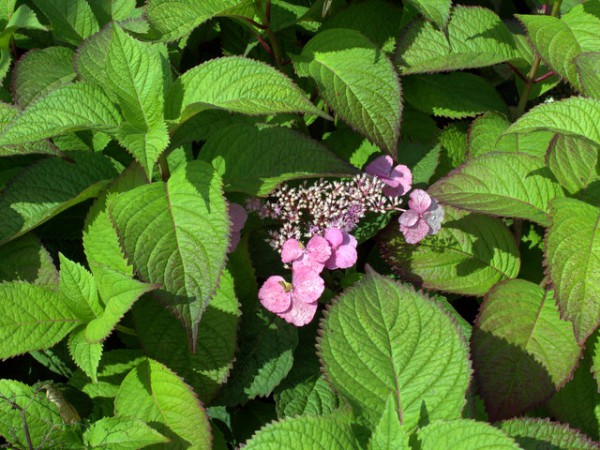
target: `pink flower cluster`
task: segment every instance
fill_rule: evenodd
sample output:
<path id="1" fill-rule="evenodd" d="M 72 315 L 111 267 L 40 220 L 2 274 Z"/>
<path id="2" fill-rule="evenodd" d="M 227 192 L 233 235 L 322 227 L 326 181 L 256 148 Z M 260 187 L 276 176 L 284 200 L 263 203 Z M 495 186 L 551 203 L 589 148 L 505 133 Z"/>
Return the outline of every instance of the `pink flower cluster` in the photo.
<path id="1" fill-rule="evenodd" d="M 292 265 L 292 282 L 288 283 L 280 276 L 272 276 L 268 278 L 259 291 L 258 296 L 263 306 L 288 322 L 300 327 L 311 322 L 317 310 L 318 300 L 324 291 L 325 285 L 320 273 L 326 268 L 332 270 L 352 267 L 356 263 L 357 255 L 356 249 L 357 243 L 355 238 L 347 233 L 337 228 L 327 228 L 323 236 L 315 235 L 308 242 L 306 246 L 296 239 L 288 239 L 283 245 L 281 253 L 281 259 L 284 264 Z"/>

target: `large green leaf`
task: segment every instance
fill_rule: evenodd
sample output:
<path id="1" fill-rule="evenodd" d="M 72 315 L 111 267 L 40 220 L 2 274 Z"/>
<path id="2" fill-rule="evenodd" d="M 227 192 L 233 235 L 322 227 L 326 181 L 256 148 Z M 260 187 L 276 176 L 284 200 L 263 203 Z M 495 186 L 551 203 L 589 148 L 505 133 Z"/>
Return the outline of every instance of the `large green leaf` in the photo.
<path id="1" fill-rule="evenodd" d="M 101 89 L 97 87 L 83 83 L 63 85 L 59 87 L 33 102 L 5 128 L 0 132 L 0 146 L 22 144 L 75 131 L 87 129 L 111 133 L 115 132 L 121 121 L 120 113 Z"/>
<path id="2" fill-rule="evenodd" d="M 553 140 L 549 147 L 546 159 L 549 167 L 563 187 L 571 194 L 581 194 L 590 188 L 593 184 L 597 184 L 599 176 L 596 169 L 598 158 L 599 146 L 586 140 L 572 136 L 557 135 Z"/>
<path id="3" fill-rule="evenodd" d="M 532 109 L 520 118 L 508 129 L 505 133 L 529 133 L 533 131 L 550 131 L 556 133 L 575 136 L 590 140 L 600 146 L 600 100 L 581 97 L 572 97 L 560 101 L 542 104 Z"/>
<path id="4" fill-rule="evenodd" d="M 31 234 L 27 234 L 0 247 L 0 281 L 4 282 L 11 281 L 23 281 L 41 285 L 50 285 L 54 286 L 58 285 L 58 273 L 51 256 L 38 239 Z"/>
<path id="5" fill-rule="evenodd" d="M 218 290 L 210 301 L 204 314 L 202 323 L 199 328 L 196 353 L 192 353 L 186 345 L 182 345 L 186 338 L 184 330 L 176 319 L 165 313 L 163 308 L 152 300 L 138 303 L 132 312 L 138 336 L 147 355 L 165 364 L 179 374 L 194 390 L 201 400 L 207 402 L 213 397 L 219 386 L 225 382 L 231 368 L 236 347 L 236 339 L 238 324 L 238 303 L 234 290 L 233 279 L 226 269 L 221 276 Z"/>
<path id="6" fill-rule="evenodd" d="M 405 30 L 400 38 L 396 56 L 396 62 L 402 74 L 439 72 L 487 66 L 510 60 L 517 56 L 513 36 L 497 15 L 488 9 L 477 7 L 470 7 L 458 5 L 453 8 L 452 15 L 448 24 L 447 35 L 442 31 L 437 29 L 429 22 L 423 19 L 418 19 Z M 435 2 L 423 1 L 419 3 L 431 5 Z"/>
<path id="7" fill-rule="evenodd" d="M 596 99 L 600 100 L 600 75 L 597 69 L 600 65 L 600 51 L 596 52 L 582 53 L 575 59 L 575 62 L 577 69 L 582 90 L 585 94 Z"/>
<path id="8" fill-rule="evenodd" d="M 264 115 L 291 112 L 315 114 L 323 115 L 291 80 L 271 66 L 248 58 L 233 56 L 208 61 L 184 73 L 173 85 L 168 94 L 166 102 L 166 118 L 177 120 L 181 123 L 198 113 L 211 108 L 217 108 L 250 115 Z"/>
<path id="9" fill-rule="evenodd" d="M 33 0 L 34 4 L 44 13 L 53 25 L 53 34 L 58 38 L 72 44 L 77 45 L 90 36 L 98 31 L 99 27 L 98 23 L 89 5 L 86 0 Z"/>
<path id="10" fill-rule="evenodd" d="M 597 449 L 598 447 L 590 438 L 582 434 L 577 430 L 573 429 L 566 425 L 551 421 L 547 419 L 521 418 L 501 422 L 499 426 L 505 433 L 514 438 L 523 450 L 536 450 L 546 448 L 554 450 L 570 450 L 574 449 L 589 450 Z"/>
<path id="11" fill-rule="evenodd" d="M 136 450 L 154 444 L 165 444 L 171 441 L 140 420 L 119 416 L 114 417 L 106 417 L 91 424 L 85 432 L 83 436 L 83 441 L 87 448 L 95 449 L 116 450 Z"/>
<path id="12" fill-rule="evenodd" d="M 360 448 L 354 436 L 350 414 L 345 411 L 339 411 L 327 416 L 303 416 L 269 424 L 261 429 L 242 447 L 248 450 L 278 450 L 282 449 L 291 450 L 321 449 L 334 450 L 356 450 Z"/>
<path id="13" fill-rule="evenodd" d="M 15 101 L 22 107 L 26 107 L 38 97 L 41 97 L 57 87 L 71 82 L 77 77 L 73 67 L 73 63 L 74 51 L 65 47 L 48 47 L 43 49 L 30 51 L 21 59 L 16 64 L 12 81 L 12 88 L 14 93 Z"/>
<path id="14" fill-rule="evenodd" d="M 53 288 L 17 282 L 0 283 L 0 358 L 6 358 L 34 350 L 50 348 L 61 340 L 80 323 L 76 315 L 70 311 L 66 302 L 58 292 Z"/>
<path id="15" fill-rule="evenodd" d="M 135 269 L 143 280 L 162 285 L 162 298 L 178 315 L 190 334 L 190 342 L 195 344 L 197 337 L 197 327 L 205 307 L 214 293 L 225 262 L 225 254 L 229 244 L 229 224 L 226 203 L 222 193 L 221 179 L 207 163 L 195 161 L 177 168 L 166 183 L 159 182 L 139 187 L 111 198 L 109 202 L 109 213 L 115 224 L 125 252 L 133 263 Z"/>
<path id="16" fill-rule="evenodd" d="M 533 406 L 546 400 L 569 379 L 578 363 L 581 351 L 576 341 L 570 322 L 561 319 L 551 291 L 546 291 L 537 285 L 523 280 L 511 280 L 497 285 L 488 292 L 479 312 L 471 341 L 476 380 L 490 417 L 493 421 L 521 415 Z"/>
<path id="17" fill-rule="evenodd" d="M 552 204 L 552 224 L 546 233 L 545 264 L 549 275 L 556 290 L 557 301 L 562 317 L 572 321 L 578 342 L 583 343 L 586 339 L 600 324 L 600 209 L 574 199 L 557 199 Z"/>
<path id="18" fill-rule="evenodd" d="M 562 189 L 542 159 L 522 153 L 498 152 L 490 152 L 468 161 L 432 186 L 428 192 L 442 203 L 471 211 L 494 215 L 527 219 L 545 226 L 549 224 L 548 210 L 550 201 L 555 198 L 564 196 Z"/>
<path id="19" fill-rule="evenodd" d="M 225 190 L 244 192 L 253 195 L 266 195 L 282 182 L 294 179 L 327 176 L 346 176 L 356 172 L 353 168 L 338 158 L 320 143 L 292 130 L 280 127 L 260 129 L 252 125 L 238 124 L 225 128 L 211 137 L 202 148 L 199 158 L 210 163 L 223 178 Z"/>
<path id="20" fill-rule="evenodd" d="M 58 158 L 53 158 L 42 160 L 24 171 L 5 188 L 0 196 L 0 244 L 4 243 L 21 235 L 70 207 L 95 196 L 105 187 L 109 180 L 117 175 L 117 170 L 113 161 L 103 155 L 80 152 L 69 154 L 74 164 Z"/>
<path id="21" fill-rule="evenodd" d="M 466 419 L 450 421 L 442 421 L 434 422 L 418 431 L 418 435 L 420 442 L 420 449 L 425 450 L 437 450 L 441 449 L 466 450 L 492 449 L 497 450 L 519 450 L 520 448 L 513 439 L 498 429 L 489 424 Z"/>
<path id="22" fill-rule="evenodd" d="M 418 10 L 424 17 L 437 25 L 441 29 L 445 29 L 450 15 L 451 4 L 451 0 L 408 0 L 407 4 Z"/>
<path id="23" fill-rule="evenodd" d="M 99 299 L 95 278 L 83 266 L 66 258 L 63 254 L 59 253 L 60 267 L 60 291 L 66 303 L 71 311 L 84 322 L 88 322 L 102 313 L 103 307 Z"/>
<path id="24" fill-rule="evenodd" d="M 77 70 L 84 80 L 98 84 L 108 93 L 115 97 L 121 108 L 125 120 L 117 134 L 120 142 L 127 148 L 140 163 L 150 177 L 153 167 L 162 151 L 167 147 L 169 139 L 164 118 L 164 93 L 163 72 L 160 45 L 141 42 L 127 34 L 118 25 L 111 25 L 87 41 L 79 48 L 76 62 Z"/>
<path id="25" fill-rule="evenodd" d="M 408 286 L 370 272 L 362 282 L 347 290 L 335 301 L 322 325 L 320 345 L 321 358 L 326 376 L 337 391 L 349 400 L 355 411 L 373 426 L 378 422 L 389 394 L 393 393 L 398 414 L 407 430 L 412 430 L 426 414 L 428 420 L 459 418 L 465 402 L 465 395 L 470 379 L 471 370 L 466 343 L 454 321 L 432 300 Z"/>
<path id="26" fill-rule="evenodd" d="M 148 359 L 132 370 L 124 379 L 115 398 L 115 414 L 133 417 L 152 424 L 163 434 L 172 439 L 169 448 L 179 449 L 184 448 L 211 448 L 211 436 L 210 425 L 203 406 L 190 387 L 183 382 L 175 373 L 165 366 L 155 361 Z"/>
<path id="27" fill-rule="evenodd" d="M 23 144 L 13 145 L 4 145 L 0 146 L 0 156 L 8 156 L 24 154 L 61 154 L 58 150 L 47 141 L 35 141 Z M 19 115 L 19 110 L 15 106 L 2 103 L 0 103 L 0 133 Z"/>
<path id="28" fill-rule="evenodd" d="M 502 99 L 495 89 L 482 78 L 469 73 L 457 72 L 448 74 L 417 75 L 403 78 L 406 99 L 413 107 L 421 111 L 441 117 L 458 118 L 472 117 L 488 111 L 494 111 L 507 113 L 507 108 Z"/>
<path id="29" fill-rule="evenodd" d="M 113 0 L 109 2 L 102 0 L 87 0 L 91 7 L 101 26 L 102 26 L 111 21 L 121 21 L 138 16 L 138 12 L 141 13 L 139 7 L 136 12 L 136 0 Z"/>
<path id="30" fill-rule="evenodd" d="M 402 107 L 400 82 L 392 64 L 376 45 L 358 31 L 343 29 L 331 29 L 319 33 L 305 45 L 300 55 L 293 60 L 297 75 L 314 79 L 323 98 L 340 118 L 363 134 L 381 148 L 395 156 L 399 135 Z M 377 80 L 377 89 L 373 89 L 373 80 Z"/>
<path id="31" fill-rule="evenodd" d="M 403 277 L 419 284 L 426 288 L 461 294 L 482 296 L 497 282 L 516 277 L 520 268 L 519 252 L 512 235 L 504 223 L 498 219 L 475 214 L 469 214 L 447 206 L 445 221 L 438 234 L 428 237 L 417 246 L 407 243 L 396 227 L 382 236 L 382 253 L 384 258 L 392 267 L 394 271 Z"/>

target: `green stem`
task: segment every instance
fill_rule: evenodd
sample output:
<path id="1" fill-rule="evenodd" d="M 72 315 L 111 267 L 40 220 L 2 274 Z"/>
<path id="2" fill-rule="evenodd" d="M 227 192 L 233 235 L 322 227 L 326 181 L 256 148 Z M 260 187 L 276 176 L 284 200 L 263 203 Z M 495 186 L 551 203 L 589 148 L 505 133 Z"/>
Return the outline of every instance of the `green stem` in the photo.
<path id="1" fill-rule="evenodd" d="M 165 153 L 163 152 L 164 153 L 159 156 L 158 162 L 159 170 L 161 175 L 161 179 L 166 182 L 169 178 L 170 176 L 170 172 L 167 159 Z"/>
<path id="2" fill-rule="evenodd" d="M 282 66 L 283 60 L 281 47 L 278 39 L 273 31 L 269 27 L 266 31 L 267 36 L 271 45 L 273 52 L 273 56 L 278 67 Z"/>
<path id="3" fill-rule="evenodd" d="M 121 332 L 125 334 L 137 337 L 137 334 L 135 330 L 134 329 L 117 324 L 115 328 L 116 330 Z"/>
<path id="4" fill-rule="evenodd" d="M 515 120 L 519 118 L 525 111 L 526 105 L 534 83 L 536 79 L 536 75 L 541 63 L 541 58 L 537 52 L 536 52 L 533 58 L 531 68 L 526 78 L 525 85 L 520 97 L 515 113 Z M 562 1 L 563 0 L 554 0 L 553 7 L 550 15 L 554 17 L 558 15 Z"/>

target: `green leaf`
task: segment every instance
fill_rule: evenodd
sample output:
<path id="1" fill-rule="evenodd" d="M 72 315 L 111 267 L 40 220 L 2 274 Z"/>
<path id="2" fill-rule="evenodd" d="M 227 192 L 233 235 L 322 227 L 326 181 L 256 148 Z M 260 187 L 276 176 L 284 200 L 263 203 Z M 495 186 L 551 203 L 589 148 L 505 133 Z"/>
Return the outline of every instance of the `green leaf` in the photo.
<path id="1" fill-rule="evenodd" d="M 588 189 L 592 183 L 597 183 L 599 177 L 596 170 L 599 148 L 598 146 L 586 140 L 571 136 L 557 135 L 552 141 L 546 157 L 548 166 L 562 186 L 571 194 L 575 195 Z"/>
<path id="2" fill-rule="evenodd" d="M 208 61 L 184 73 L 172 86 L 166 99 L 166 117 L 181 123 L 198 113 L 214 107 L 240 113 L 254 115 L 266 115 L 280 113 L 301 113 L 316 114 L 328 117 L 313 105 L 301 90 L 286 76 L 271 66 L 248 58 L 231 56 Z"/>
<path id="3" fill-rule="evenodd" d="M 74 50 L 64 47 L 48 47 L 43 49 L 29 51 L 15 66 L 12 84 L 15 100 L 21 107 L 26 107 L 38 98 L 42 97 L 52 90 L 62 85 L 72 82 L 76 77 L 73 65 Z"/>
<path id="4" fill-rule="evenodd" d="M 320 449 L 337 450 L 358 450 L 360 447 L 356 441 L 352 428 L 351 416 L 346 411 L 339 411 L 327 416 L 303 416 L 269 424 L 261 429 L 242 447 L 248 450 L 277 450 L 281 449 L 292 450 Z"/>
<path id="5" fill-rule="evenodd" d="M 83 83 L 62 85 L 32 103 L 5 128 L 0 132 L 0 146 L 22 144 L 79 130 L 88 129 L 110 133 L 116 130 L 121 121 L 120 114 L 107 96 L 100 88 Z"/>
<path id="6" fill-rule="evenodd" d="M 580 97 L 572 97 L 560 101 L 542 104 L 532 109 L 515 122 L 506 132 L 507 134 L 514 133 L 520 134 L 535 131 L 549 131 L 560 134 L 585 138 L 600 146 L 600 100 Z"/>
<path id="7" fill-rule="evenodd" d="M 367 137 L 371 141 L 394 156 L 398 141 L 402 107 L 400 82 L 392 64 L 376 45 L 358 31 L 344 29 L 331 29 L 319 33 L 305 45 L 300 56 L 294 58 L 294 66 L 299 76 L 312 78 L 316 82 L 322 97 L 341 119 Z M 373 79 L 377 79 L 377 89 L 373 89 Z"/>
<path id="8" fill-rule="evenodd" d="M 148 423 L 152 423 L 171 439 L 173 448 L 188 448 L 192 446 L 198 448 L 211 448 L 211 438 L 210 425 L 204 409 L 191 388 L 187 385 L 173 372 L 165 366 L 155 361 L 148 359 L 130 372 L 122 382 L 115 400 L 115 413 L 136 418 Z"/>
<path id="9" fill-rule="evenodd" d="M 199 25 L 211 18 L 226 12 L 226 10 L 240 4 L 241 0 L 182 0 L 175 2 L 168 0 L 149 0 L 146 6 L 146 12 L 147 18 L 155 32 L 161 40 L 168 41 L 176 40 L 186 35 Z"/>
<path id="10" fill-rule="evenodd" d="M 405 432 L 396 405 L 393 395 L 390 393 L 387 399 L 385 407 L 380 420 L 377 426 L 372 433 L 368 446 L 368 450 L 386 450 L 390 449 L 403 450 L 408 450 L 411 448 L 408 441 L 408 436 Z"/>
<path id="11" fill-rule="evenodd" d="M 59 39 L 72 44 L 77 45 L 90 36 L 99 30 L 99 25 L 89 5 L 86 0 L 33 0 L 33 2 L 47 17 L 53 25 L 53 34 Z"/>
<path id="12" fill-rule="evenodd" d="M 167 183 L 158 182 L 136 188 L 112 198 L 109 202 L 109 213 L 115 224 L 125 252 L 133 263 L 135 269 L 142 279 L 150 283 L 161 284 L 163 300 L 175 311 L 186 327 L 192 344 L 196 342 L 197 330 L 203 311 L 215 290 L 225 262 L 225 255 L 229 242 L 229 223 L 226 204 L 221 188 L 221 179 L 208 164 L 194 160 L 173 172 Z"/>
<path id="13" fill-rule="evenodd" d="M 19 238 L 14 240 L 0 247 L 0 281 L 4 282 L 11 281 L 24 281 L 39 285 L 44 285 L 57 286 L 59 279 L 57 271 L 52 258 L 48 252 L 37 238 L 32 234 L 27 234 Z"/>
<path id="14" fill-rule="evenodd" d="M 21 5 L 12 15 L 8 21 L 4 30 L 3 34 L 12 32 L 13 31 L 21 29 L 29 29 L 47 31 L 47 28 L 40 23 L 34 11 L 26 5 Z"/>
<path id="15" fill-rule="evenodd" d="M 593 376 L 596 380 L 598 385 L 598 392 L 600 392 L 600 333 L 595 333 L 587 342 L 587 347 L 592 349 L 588 351 L 591 353 L 592 368 L 591 369 Z"/>
<path id="16" fill-rule="evenodd" d="M 498 282 L 516 277 L 520 269 L 519 252 L 512 234 L 501 220 L 476 214 L 468 214 L 450 207 L 445 207 L 446 216 L 445 221 L 438 234 L 428 237 L 417 246 L 407 243 L 397 228 L 383 235 L 382 252 L 384 258 L 396 273 L 429 289 L 471 295 L 481 296 Z"/>
<path id="17" fill-rule="evenodd" d="M 450 15 L 451 4 L 451 0 L 408 0 L 407 4 L 413 7 L 421 13 L 424 17 L 437 25 L 441 29 L 445 29 Z"/>
<path id="18" fill-rule="evenodd" d="M 302 415 L 322 416 L 331 413 L 339 407 L 339 401 L 335 393 L 322 375 L 317 374 L 297 383 L 292 387 L 281 392 L 276 397 L 277 409 L 279 417 L 292 417 Z"/>
<path id="19" fill-rule="evenodd" d="M 8 156 L 26 154 L 50 154 L 54 155 L 61 154 L 55 147 L 51 146 L 49 142 L 45 141 L 36 141 L 20 145 L 4 145 L 0 146 L 0 156 Z M 0 134 L 14 118 L 18 115 L 19 111 L 16 107 L 2 103 L 0 103 Z"/>
<path id="20" fill-rule="evenodd" d="M 252 125 L 238 124 L 225 128 L 211 137 L 202 148 L 199 158 L 212 164 L 215 169 L 223 178 L 225 190 L 242 192 L 254 195 L 266 195 L 281 183 L 293 179 L 332 176 L 344 177 L 354 173 L 354 169 L 332 154 L 321 144 L 308 138 L 304 135 L 289 129 L 278 127 L 259 129 Z"/>
<path id="21" fill-rule="evenodd" d="M 599 326 L 600 318 L 600 209 L 574 199 L 556 199 L 552 204 L 552 223 L 546 234 L 545 247 L 545 266 L 556 291 L 557 301 L 562 317 L 572 322 L 578 342 L 583 343 L 590 334 Z"/>
<path id="22" fill-rule="evenodd" d="M 437 30 L 431 23 L 423 19 L 418 19 L 405 30 L 400 37 L 395 61 L 403 75 L 417 73 L 428 73 L 489 66 L 513 59 L 517 56 L 515 43 L 512 34 L 497 15 L 488 9 L 477 7 L 470 7 L 458 5 L 454 7 L 448 26 L 447 37 L 442 30 Z M 422 1 L 420 3 L 429 5 L 434 2 Z"/>
<path id="23" fill-rule="evenodd" d="M 117 134 L 120 141 L 140 163 L 150 178 L 153 167 L 159 156 L 169 143 L 169 138 L 163 116 L 164 108 L 164 87 L 160 45 L 140 42 L 126 33 L 118 25 L 110 25 L 90 39 L 79 48 L 76 62 L 77 70 L 84 80 L 97 84 L 117 100 L 122 110 L 124 121 Z"/>
<path id="24" fill-rule="evenodd" d="M 103 343 L 88 343 L 85 337 L 85 328 L 81 327 L 70 334 L 68 343 L 69 351 L 76 365 L 82 369 L 92 380 L 94 383 L 98 383 L 97 372 L 103 350 Z"/>
<path id="25" fill-rule="evenodd" d="M 374 425 L 378 422 L 390 392 L 394 394 L 397 410 L 407 431 L 414 429 L 424 414 L 431 420 L 459 418 L 465 402 L 465 393 L 469 384 L 471 371 L 467 346 L 455 322 L 432 300 L 412 288 L 371 272 L 358 284 L 343 292 L 331 308 L 322 326 L 320 344 L 321 359 L 326 376 L 336 390 L 348 400 L 358 414 Z"/>
<path id="26" fill-rule="evenodd" d="M 551 421 L 547 419 L 523 418 L 504 421 L 499 424 L 500 429 L 510 436 L 514 438 L 522 449 L 527 450 L 534 450 L 546 448 L 550 448 L 554 450 L 569 450 L 573 449 L 590 450 L 597 449 L 597 445 L 588 437 L 573 429 L 566 425 Z"/>
<path id="27" fill-rule="evenodd" d="M 597 68 L 600 64 L 600 52 L 591 52 L 587 53 L 581 53 L 575 60 L 575 62 L 582 90 L 587 96 L 600 100 L 600 74 L 598 74 Z"/>
<path id="28" fill-rule="evenodd" d="M 60 268 L 60 291 L 63 296 L 66 303 L 71 311 L 84 322 L 88 322 L 102 313 L 103 308 L 99 298 L 95 280 L 91 273 L 86 270 L 83 266 L 70 260 L 59 252 Z"/>
<path id="29" fill-rule="evenodd" d="M 522 280 L 511 280 L 497 285 L 487 293 L 478 316 L 471 341 L 476 380 L 491 420 L 495 421 L 521 415 L 532 407 L 545 401 L 570 378 L 579 361 L 581 350 L 576 341 L 571 323 L 561 319 L 551 291 L 547 291 L 535 284 Z"/>
<path id="30" fill-rule="evenodd" d="M 50 348 L 61 340 L 73 329 L 79 324 L 79 319 L 71 312 L 62 296 L 52 288 L 17 282 L 0 283 L 0 358 L 4 359 L 34 350 Z"/>
<path id="31" fill-rule="evenodd" d="M 497 149 L 497 143 L 498 139 L 510 125 L 510 123 L 503 114 L 495 112 L 487 112 L 482 115 L 477 117 L 472 123 L 469 129 L 467 147 L 467 153 L 469 158 L 473 158 Z"/>
<path id="32" fill-rule="evenodd" d="M 56 406 L 43 395 L 37 392 L 31 387 L 20 382 L 6 379 L 0 379 L 0 435 L 19 448 L 28 448 L 28 444 L 23 421 L 22 413 L 23 411 L 27 422 L 28 433 L 31 440 L 31 447 L 35 448 L 57 444 L 56 440 L 63 431 L 64 425 Z"/>
<path id="33" fill-rule="evenodd" d="M 2 227 L 0 227 L 0 245 L 25 233 L 70 207 L 95 196 L 105 187 L 108 181 L 117 175 L 116 164 L 104 155 L 78 152 L 69 155 L 75 163 L 70 163 L 58 158 L 44 159 L 19 174 L 2 192 L 0 196 L 0 217 L 2 217 Z"/>
<path id="34" fill-rule="evenodd" d="M 442 448 L 457 450 L 471 450 L 488 449 L 492 448 L 495 450 L 519 450 L 520 448 L 514 440 L 498 429 L 487 423 L 464 419 L 450 421 L 442 421 L 434 422 L 418 431 L 418 437 L 420 440 L 420 448 L 423 450 L 438 450 Z"/>
<path id="35" fill-rule="evenodd" d="M 457 119 L 474 116 L 489 111 L 508 112 L 505 104 L 497 91 L 482 78 L 469 73 L 456 72 L 449 74 L 417 75 L 403 78 L 406 101 L 419 110 L 436 116 L 453 118 Z"/>
<path id="36" fill-rule="evenodd" d="M 109 22 L 113 21 L 117 22 L 132 18 L 135 16 L 136 6 L 136 0 L 112 0 L 111 2 L 107 2 L 104 0 L 87 0 L 101 26 L 103 26 Z"/>
<path id="37" fill-rule="evenodd" d="M 170 442 L 170 440 L 140 420 L 127 417 L 117 416 L 115 417 L 106 417 L 91 424 L 83 435 L 83 441 L 87 448 L 95 449 L 118 450 L 134 450 L 155 444 L 164 444 Z"/>
<path id="38" fill-rule="evenodd" d="M 600 5 L 596 2 L 591 2 L 586 5 L 580 4 L 574 7 L 560 19 L 567 24 L 580 44 L 582 51 L 587 52 L 592 52 L 600 50 Z"/>
<path id="39" fill-rule="evenodd" d="M 521 153 L 499 152 L 490 152 L 468 161 L 446 177 L 438 181 L 430 188 L 429 193 L 442 203 L 471 211 L 494 215 L 527 219 L 545 226 L 549 225 L 548 209 L 550 200 L 564 196 L 562 189 L 542 159 Z"/>
<path id="40" fill-rule="evenodd" d="M 165 313 L 163 308 L 155 302 L 147 301 L 137 304 L 133 311 L 134 320 L 139 338 L 146 354 L 173 369 L 192 387 L 202 401 L 207 402 L 213 397 L 220 385 L 224 383 L 229 374 L 234 357 L 238 324 L 238 302 L 235 295 L 233 278 L 226 269 L 221 276 L 219 287 L 208 305 L 199 328 L 196 352 L 192 353 L 186 345 L 182 345 L 186 338 L 184 330 L 176 319 Z"/>

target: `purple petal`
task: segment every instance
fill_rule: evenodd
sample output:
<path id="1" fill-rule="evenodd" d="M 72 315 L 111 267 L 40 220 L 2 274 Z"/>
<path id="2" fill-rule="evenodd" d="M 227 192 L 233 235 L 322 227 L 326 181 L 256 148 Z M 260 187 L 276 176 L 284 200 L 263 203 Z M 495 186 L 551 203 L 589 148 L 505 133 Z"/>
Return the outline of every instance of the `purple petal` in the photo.
<path id="1" fill-rule="evenodd" d="M 431 229 L 429 234 L 436 234 L 440 229 L 445 215 L 444 210 L 437 202 L 435 199 L 432 199 L 431 205 L 427 211 L 423 214 L 423 218 L 427 223 Z"/>
<path id="2" fill-rule="evenodd" d="M 292 281 L 294 298 L 305 303 L 312 303 L 317 301 L 324 291 L 324 282 L 317 272 L 305 267 L 301 267 L 293 270 L 293 276 Z"/>
<path id="3" fill-rule="evenodd" d="M 410 199 L 408 203 L 411 210 L 413 210 L 420 214 L 422 214 L 430 207 L 431 203 L 431 199 L 429 195 L 424 191 L 420 189 L 414 189 L 410 195 Z"/>
<path id="4" fill-rule="evenodd" d="M 344 239 L 341 245 L 348 246 L 348 245 L 354 248 L 358 247 L 357 246 L 357 241 L 355 237 L 345 232 L 343 232 L 344 236 Z"/>
<path id="5" fill-rule="evenodd" d="M 336 228 L 327 228 L 324 234 L 326 239 L 329 243 L 333 249 L 334 249 L 341 245 L 344 239 L 344 233 L 340 229 Z"/>
<path id="6" fill-rule="evenodd" d="M 415 225 L 420 218 L 420 214 L 412 210 L 408 210 L 401 214 L 398 220 L 400 225 L 402 226 L 409 227 L 415 226 Z"/>
<path id="7" fill-rule="evenodd" d="M 394 161 L 389 155 L 387 155 L 378 157 L 369 164 L 364 169 L 366 173 L 377 176 L 381 178 L 390 178 L 390 173 L 391 173 Z"/>
<path id="8" fill-rule="evenodd" d="M 230 242 L 228 250 L 228 253 L 232 253 L 236 248 L 240 241 L 241 237 L 241 233 L 238 231 L 232 231 L 231 237 L 230 238 Z"/>
<path id="9" fill-rule="evenodd" d="M 282 246 L 281 258 L 282 262 L 287 264 L 300 258 L 304 255 L 305 248 L 302 243 L 295 239 L 288 239 Z"/>
<path id="10" fill-rule="evenodd" d="M 406 226 L 401 223 L 400 226 L 400 230 L 403 234 L 407 243 L 412 244 L 416 244 L 428 235 L 430 230 L 429 225 L 420 217 L 417 222 L 412 226 Z"/>
<path id="11" fill-rule="evenodd" d="M 265 282 L 259 291 L 258 296 L 262 305 L 270 311 L 278 314 L 288 311 L 292 303 L 292 292 L 289 286 L 281 276 L 270 276 Z"/>
<path id="12" fill-rule="evenodd" d="M 322 237 L 317 235 L 312 237 L 309 241 L 306 248 L 307 253 L 309 258 L 314 261 L 321 264 L 325 263 L 329 258 L 331 254 L 331 247 L 329 243 L 326 239 Z"/>
<path id="13" fill-rule="evenodd" d="M 311 322 L 317 310 L 318 306 L 318 302 L 310 303 L 306 303 L 299 301 L 295 301 L 293 304 L 291 309 L 287 312 L 278 314 L 281 318 L 292 324 L 296 326 L 302 326 L 307 324 Z"/>
<path id="14" fill-rule="evenodd" d="M 408 167 L 404 165 L 397 165 L 391 172 L 389 181 L 385 181 L 388 186 L 384 187 L 383 193 L 388 196 L 401 196 L 406 194 L 412 187 L 412 173 Z"/>
<path id="15" fill-rule="evenodd" d="M 229 203 L 228 208 L 228 214 L 232 223 L 232 231 L 237 232 L 241 231 L 247 219 L 248 215 L 245 209 L 241 205 L 234 203 Z"/>
<path id="16" fill-rule="evenodd" d="M 356 248 L 351 245 L 343 245 L 336 249 L 334 253 L 327 263 L 327 268 L 331 270 L 340 269 L 345 269 L 351 267 L 356 263 L 357 257 L 357 253 Z"/>

